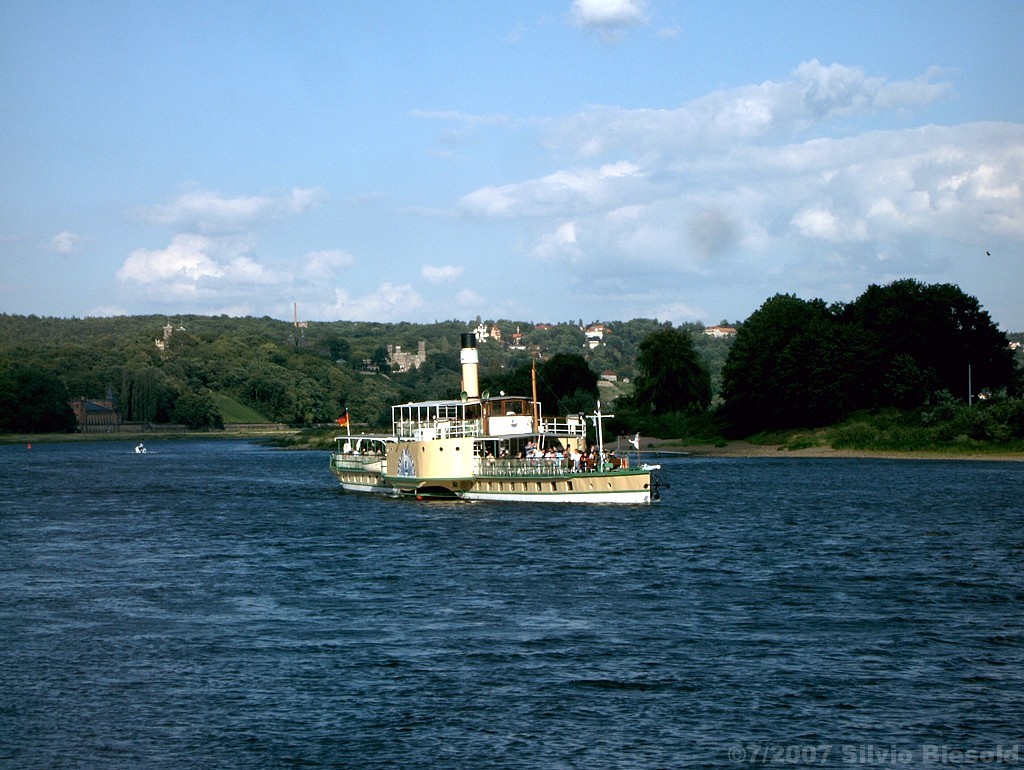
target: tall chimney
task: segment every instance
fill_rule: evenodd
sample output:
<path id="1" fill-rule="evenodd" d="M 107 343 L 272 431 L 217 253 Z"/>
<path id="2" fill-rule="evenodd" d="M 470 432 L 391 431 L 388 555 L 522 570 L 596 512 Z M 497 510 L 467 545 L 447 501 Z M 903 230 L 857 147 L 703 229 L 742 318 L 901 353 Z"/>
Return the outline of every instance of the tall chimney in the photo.
<path id="1" fill-rule="evenodd" d="M 480 394 L 478 378 L 478 365 L 479 359 L 476 347 L 476 336 L 472 333 L 462 333 L 461 338 L 461 344 L 460 359 L 462 371 L 462 389 L 467 398 L 478 398 Z"/>

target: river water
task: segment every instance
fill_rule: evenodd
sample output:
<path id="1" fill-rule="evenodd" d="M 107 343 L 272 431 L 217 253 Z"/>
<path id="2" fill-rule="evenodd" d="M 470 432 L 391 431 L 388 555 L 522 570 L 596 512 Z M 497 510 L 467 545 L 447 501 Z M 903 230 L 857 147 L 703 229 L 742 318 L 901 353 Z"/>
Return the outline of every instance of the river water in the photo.
<path id="1" fill-rule="evenodd" d="M 787 766 L 940 766 L 974 762 L 1024 766 L 1024 464 L 1009 462 L 677 458 L 665 460 L 663 501 L 650 507 L 544 506 L 517 504 L 419 503 L 343 493 L 328 472 L 326 452 L 283 451 L 240 441 L 162 441 L 137 456 L 127 442 L 0 446 L 0 766 L 15 768 L 641 768 Z"/>

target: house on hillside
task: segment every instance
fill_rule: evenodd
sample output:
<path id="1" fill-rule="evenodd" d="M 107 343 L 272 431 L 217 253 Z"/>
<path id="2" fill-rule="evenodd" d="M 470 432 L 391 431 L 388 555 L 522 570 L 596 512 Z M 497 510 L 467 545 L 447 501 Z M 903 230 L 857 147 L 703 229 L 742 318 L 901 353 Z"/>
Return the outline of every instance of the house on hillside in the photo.
<path id="1" fill-rule="evenodd" d="M 716 338 L 722 338 L 734 336 L 737 332 L 735 328 L 727 326 L 719 325 L 718 326 L 708 327 L 704 328 L 704 334 Z"/>
<path id="2" fill-rule="evenodd" d="M 479 344 L 491 339 L 501 344 L 502 338 L 502 333 L 500 327 L 495 323 L 490 326 L 481 322 L 474 328 L 474 333 Z"/>
<path id="3" fill-rule="evenodd" d="M 605 335 L 610 334 L 611 330 L 607 327 L 601 324 L 593 324 L 585 328 L 584 333 L 587 340 L 587 344 L 590 349 L 593 349 L 604 343 L 603 342 Z"/>
<path id="4" fill-rule="evenodd" d="M 83 397 L 69 402 L 76 418 L 79 432 L 110 432 L 117 431 L 122 422 L 121 414 L 115 400 L 111 397 L 104 399 L 87 399 Z"/>

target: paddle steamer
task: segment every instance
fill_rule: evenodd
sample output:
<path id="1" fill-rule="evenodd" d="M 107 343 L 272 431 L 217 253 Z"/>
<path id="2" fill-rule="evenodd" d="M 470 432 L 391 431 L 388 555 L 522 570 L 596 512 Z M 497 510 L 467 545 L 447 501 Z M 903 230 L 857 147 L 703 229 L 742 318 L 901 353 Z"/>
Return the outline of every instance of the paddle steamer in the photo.
<path id="1" fill-rule="evenodd" d="M 475 334 L 463 334 L 460 355 L 463 393 L 461 399 L 413 402 L 392 406 L 392 433 L 384 435 L 338 435 L 336 449 L 330 454 L 330 467 L 345 490 L 417 497 L 530 502 L 648 504 L 657 498 L 657 480 L 652 474 L 659 466 L 629 464 L 629 457 L 604 452 L 601 405 L 593 415 L 545 416 L 536 394 L 536 376 L 534 371 L 533 397 L 480 394 L 478 380 L 478 354 Z M 597 443 L 593 448 L 587 445 L 587 419 L 596 426 Z"/>

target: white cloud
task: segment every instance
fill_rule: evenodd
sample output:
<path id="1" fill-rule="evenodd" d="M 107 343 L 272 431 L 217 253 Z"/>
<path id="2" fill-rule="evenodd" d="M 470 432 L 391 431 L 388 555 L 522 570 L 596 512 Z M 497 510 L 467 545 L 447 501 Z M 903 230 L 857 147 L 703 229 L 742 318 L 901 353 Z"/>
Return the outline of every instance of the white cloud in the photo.
<path id="1" fill-rule="evenodd" d="M 438 284 L 453 281 L 463 274 L 464 268 L 460 266 L 444 266 L 424 265 L 421 270 L 421 274 L 424 279 L 430 283 Z"/>
<path id="2" fill-rule="evenodd" d="M 631 153 L 649 163 L 655 158 L 672 159 L 719 147 L 730 148 L 737 142 L 775 136 L 786 141 L 818 125 L 837 119 L 897 110 L 918 109 L 949 96 L 952 86 L 947 82 L 933 82 L 934 71 L 912 81 L 889 82 L 883 78 L 867 76 L 862 69 L 838 64 L 825 66 L 814 60 L 800 64 L 786 79 L 716 91 L 673 109 L 630 109 L 596 105 L 565 119 L 547 121 L 547 142 L 554 150 L 574 152 L 581 157 Z"/>
<path id="3" fill-rule="evenodd" d="M 82 239 L 81 236 L 69 231 L 62 231 L 53 237 L 51 241 L 51 248 L 58 253 L 66 255 L 71 254 Z"/>
<path id="4" fill-rule="evenodd" d="M 305 263 L 302 269 L 302 274 L 307 278 L 314 280 L 330 278 L 339 270 L 354 265 L 356 259 L 350 254 L 341 250 L 320 250 L 306 254 L 304 258 Z"/>
<path id="5" fill-rule="evenodd" d="M 525 26 L 520 23 L 515 26 L 504 38 L 504 43 L 511 45 L 516 45 L 521 41 L 527 30 Z"/>
<path id="6" fill-rule="evenodd" d="M 276 303 L 281 296 L 299 298 L 325 285 L 329 286 L 337 272 L 354 264 L 354 257 L 342 250 L 323 250 L 310 252 L 298 258 L 269 259 L 257 252 L 253 229 L 275 218 L 299 214 L 323 199 L 324 194 L 316 188 L 296 188 L 277 197 L 257 196 L 226 198 L 216 193 L 203 191 L 184 194 L 165 206 L 155 207 L 145 212 L 150 221 L 182 228 L 165 248 L 141 248 L 131 251 L 115 275 L 126 290 L 135 293 L 148 304 L 173 301 L 198 312 L 266 312 L 266 301 L 261 298 L 270 288 Z"/>
<path id="7" fill-rule="evenodd" d="M 552 260 L 568 258 L 573 259 L 581 252 L 577 241 L 576 222 L 563 222 L 554 231 L 542 234 L 533 248 L 533 255 L 543 260 Z"/>
<path id="8" fill-rule="evenodd" d="M 440 112 L 411 113 L 416 118 L 453 122 L 457 133 L 484 126 L 538 131 L 540 143 L 550 151 L 548 165 L 531 178 L 491 177 L 444 209 L 399 209 L 397 216 L 449 216 L 452 230 L 498 233 L 497 252 L 507 261 L 530 257 L 543 261 L 543 280 L 535 282 L 537 303 L 559 304 L 571 284 L 574 302 L 679 321 L 740 314 L 716 304 L 726 294 L 761 300 L 772 291 L 807 291 L 832 299 L 850 299 L 868 283 L 909 275 L 925 279 L 967 254 L 1010 253 L 1024 241 L 1024 125 L 1005 123 L 907 127 L 908 113 L 948 97 L 951 87 L 936 70 L 900 82 L 865 73 L 862 68 L 808 61 L 783 78 L 716 91 L 672 109 L 631 109 L 596 105 L 567 117 L 516 121 L 503 116 Z M 281 195 L 228 198 L 212 192 L 193 192 L 147 212 L 152 220 L 183 229 L 165 249 L 134 250 L 117 274 L 126 285 L 220 306 L 253 304 L 246 287 L 275 280 L 275 299 L 296 297 L 308 318 L 387 320 L 441 312 L 445 301 L 478 314 L 487 302 L 474 288 L 453 288 L 464 276 L 463 268 L 443 261 L 467 259 L 464 252 L 438 250 L 425 256 L 416 285 L 384 283 L 370 292 L 354 270 L 340 281 L 336 273 L 356 263 L 347 252 L 326 250 L 267 266 L 250 239 L 229 238 L 307 209 L 323 197 L 319 191 L 298 189 Z M 507 275 L 509 313 L 539 312 L 510 300 L 522 270 Z M 864 131 L 859 120 L 865 116 L 889 130 Z M 502 280 L 481 264 L 481 280 Z M 581 13 L 598 7 L 579 2 Z"/>
<path id="9" fill-rule="evenodd" d="M 190 234 L 179 234 L 174 237 L 167 249 L 159 250 L 138 249 L 132 252 L 117 273 L 117 279 L 124 281 L 134 281 L 140 283 L 152 283 L 162 281 L 169 278 L 195 280 L 205 277 L 218 277 L 224 275 L 224 269 L 207 253 L 212 250 L 213 240 L 205 236 Z"/>
<path id="10" fill-rule="evenodd" d="M 325 191 L 320 188 L 293 188 L 285 200 L 287 208 L 291 213 L 299 214 L 316 205 L 323 201 L 326 197 Z"/>
<path id="11" fill-rule="evenodd" d="M 459 123 L 474 126 L 488 126 L 499 125 L 511 122 L 511 118 L 507 115 L 498 113 L 481 115 L 450 110 L 429 111 L 425 110 L 413 110 L 408 113 L 410 117 L 429 120 L 435 120 Z"/>
<path id="12" fill-rule="evenodd" d="M 572 145 L 603 156 L 617 148 L 637 156 L 594 168 L 560 170 L 532 180 L 481 188 L 461 198 L 461 210 L 478 216 L 574 219 L 578 233 L 593 226 L 588 218 L 614 215 L 623 226 L 623 211 L 644 218 L 648 226 L 690 229 L 693 246 L 760 240 L 790 224 L 802 235 L 815 238 L 861 239 L 873 237 L 872 226 L 957 229 L 940 223 L 941 216 L 970 211 L 1005 230 L 1009 222 L 1020 222 L 1021 177 L 1024 170 L 1024 128 L 1011 124 L 980 124 L 878 131 L 837 139 L 813 137 L 801 142 L 788 141 L 795 129 L 814 118 L 922 104 L 945 93 L 947 87 L 922 80 L 893 84 L 865 76 L 857 69 L 811 62 L 796 69 L 797 77 L 786 85 L 767 84 L 710 95 L 676 111 L 592 108 L 551 126 L 552 148 Z M 776 137 L 787 141 L 773 143 L 767 135 L 772 126 Z M 718 226 L 709 218 L 708 211 L 716 211 Z M 724 153 L 720 146 L 727 138 L 730 144 Z"/>
<path id="13" fill-rule="evenodd" d="M 170 203 L 143 209 L 143 217 L 159 224 L 170 225 L 185 230 L 216 234 L 236 232 L 259 226 L 268 220 L 286 213 L 299 214 L 324 199 L 325 193 L 317 188 L 295 188 L 287 194 L 280 196 L 254 196 L 227 198 L 214 191 L 194 191 L 180 195 Z"/>
<path id="14" fill-rule="evenodd" d="M 86 317 L 110 317 L 131 315 L 132 311 L 122 306 L 106 305 L 96 306 L 88 310 L 85 314 Z"/>
<path id="15" fill-rule="evenodd" d="M 245 255 L 239 255 L 228 261 L 225 268 L 224 277 L 235 284 L 264 285 L 274 285 L 280 281 L 280 276 L 276 273 L 250 257 Z"/>
<path id="16" fill-rule="evenodd" d="M 606 42 L 615 42 L 629 29 L 649 23 L 646 11 L 646 0 L 574 0 L 570 12 L 570 20 L 579 28 L 598 32 Z"/>
<path id="17" fill-rule="evenodd" d="M 949 85 L 932 83 L 934 73 L 898 84 L 864 74 L 861 69 L 810 62 L 797 68 L 789 80 L 717 92 L 676 110 L 631 110 L 597 107 L 544 125 L 555 158 L 574 148 L 594 163 L 554 170 L 533 179 L 478 188 L 457 202 L 464 215 L 513 220 L 534 231 L 532 244 L 520 249 L 556 267 L 585 264 L 589 278 L 614 280 L 614 272 L 645 275 L 664 282 L 698 276 L 705 282 L 752 281 L 774 276 L 790 290 L 833 283 L 841 297 L 894 273 L 924 277 L 949 266 L 952 255 L 977 252 L 979 243 L 1003 238 L 1024 241 L 1024 125 L 989 123 L 854 132 L 844 125 L 840 139 L 817 136 L 827 121 L 895 110 L 924 105 L 945 95 Z"/>
<path id="18" fill-rule="evenodd" d="M 460 308 L 478 311 L 486 302 L 485 298 L 478 292 L 470 288 L 463 288 L 458 293 L 456 297 L 456 303 Z"/>
<path id="19" fill-rule="evenodd" d="M 151 285 L 175 286 L 177 292 L 197 292 L 201 283 L 209 288 L 213 281 L 224 287 L 239 285 L 268 285 L 279 281 L 280 277 L 245 253 L 251 244 L 244 239 L 214 238 L 204 235 L 183 233 L 175 236 L 167 248 L 158 250 L 138 249 L 132 252 L 115 275 L 121 282 Z"/>
<path id="20" fill-rule="evenodd" d="M 567 212 L 592 209 L 597 206 L 606 206 L 621 198 L 634 180 L 641 178 L 643 174 L 638 166 L 627 160 L 603 165 L 597 169 L 587 168 L 559 171 L 539 179 L 496 187 L 485 187 L 463 197 L 460 207 L 466 212 L 474 215 L 507 217 L 522 216 L 541 216 L 556 212 Z"/>
<path id="21" fill-rule="evenodd" d="M 652 315 L 658 319 L 670 321 L 676 324 L 698 321 L 708 316 L 704 309 L 690 305 L 684 302 L 677 301 L 663 304 L 657 307 Z"/>
<path id="22" fill-rule="evenodd" d="M 354 296 L 342 288 L 336 288 L 334 300 L 331 304 L 306 303 L 312 317 L 341 320 L 389 321 L 398 318 L 409 318 L 413 312 L 424 305 L 424 301 L 420 294 L 409 284 L 396 285 L 386 282 L 380 284 L 373 292 L 360 296 Z"/>
<path id="23" fill-rule="evenodd" d="M 840 217 L 828 210 L 817 208 L 798 211 L 791 220 L 791 224 L 805 237 L 832 241 L 861 241 L 866 239 L 867 233 L 866 223 L 854 217 Z M 891 210 L 895 208 L 891 201 L 886 201 Z M 872 205 L 872 211 L 877 211 L 877 207 Z"/>
<path id="24" fill-rule="evenodd" d="M 409 113 L 410 117 L 444 123 L 446 127 L 438 135 L 434 145 L 429 151 L 431 155 L 444 160 L 451 160 L 463 158 L 463 148 L 479 144 L 483 141 L 482 134 L 489 128 L 510 124 L 515 122 L 510 116 L 502 114 L 473 114 L 449 110 L 438 111 L 414 110 Z"/>

